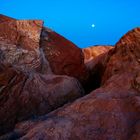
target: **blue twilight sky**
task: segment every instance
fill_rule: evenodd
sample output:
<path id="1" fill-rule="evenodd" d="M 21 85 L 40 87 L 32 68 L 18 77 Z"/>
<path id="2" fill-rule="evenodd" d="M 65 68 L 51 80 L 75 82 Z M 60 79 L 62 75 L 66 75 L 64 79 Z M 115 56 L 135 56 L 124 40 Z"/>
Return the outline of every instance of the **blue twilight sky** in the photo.
<path id="1" fill-rule="evenodd" d="M 94 45 L 114 45 L 122 35 L 132 28 L 140 26 L 140 0 L 22 0 L 24 1 L 18 0 L 0 0 L 0 13 L 19 19 L 41 19 L 45 21 L 45 25 L 51 28 L 57 32 L 64 36 L 76 44 L 80 47 L 86 47 Z M 91 27 L 93 23 L 96 27 Z"/>

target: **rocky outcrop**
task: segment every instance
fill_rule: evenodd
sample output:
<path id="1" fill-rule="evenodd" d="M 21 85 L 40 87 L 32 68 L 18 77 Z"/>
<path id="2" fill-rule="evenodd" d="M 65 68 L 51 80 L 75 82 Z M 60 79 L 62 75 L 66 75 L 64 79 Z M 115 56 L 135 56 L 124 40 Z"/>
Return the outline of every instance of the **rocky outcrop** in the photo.
<path id="1" fill-rule="evenodd" d="M 106 68 L 103 78 L 102 82 L 104 83 L 113 75 L 122 75 L 127 72 L 134 76 L 135 74 L 136 76 L 139 71 L 140 65 L 140 36 L 140 28 L 137 28 L 129 32 L 121 38 L 119 42 L 117 43 L 115 48 L 108 57 Z"/>
<path id="2" fill-rule="evenodd" d="M 101 46 L 83 49 L 83 52 L 72 43 L 53 31 L 43 26 L 43 22 L 39 20 L 17 20 L 1 15 L 0 16 L 0 88 L 0 140 L 9 140 L 13 139 L 30 140 L 46 139 L 53 140 L 119 140 L 139 140 L 140 126 L 140 53 L 140 28 L 137 28 L 129 32 L 121 38 L 119 42 L 113 48 L 110 46 Z M 79 82 L 79 81 L 83 84 L 86 91 L 93 90 L 89 94 L 85 96 L 83 88 Z"/>
<path id="3" fill-rule="evenodd" d="M 39 68 L 41 64 L 40 61 L 40 55 L 39 48 L 40 36 L 43 23 L 42 21 L 34 20 L 30 21 L 20 20 L 7 20 L 6 22 L 2 22 L 0 25 L 0 60 L 4 62 L 5 63 L 9 63 L 17 67 L 23 69 L 21 70 L 27 71 L 37 69 Z M 3 19 L 2 17 L 1 20 Z"/>
<path id="4" fill-rule="evenodd" d="M 10 21 L 15 21 L 15 19 L 4 15 L 0 14 L 0 23 Z"/>
<path id="5" fill-rule="evenodd" d="M 3 136 L 3 138 L 19 138 L 22 140 L 28 139 L 32 140 L 45 139 L 59 140 L 63 139 L 68 140 L 68 139 L 77 140 L 115 140 L 138 140 L 139 138 L 140 126 L 139 128 L 140 112 L 140 95 L 140 64 L 139 60 L 140 56 L 140 29 L 138 28 L 128 33 L 116 44 L 115 49 L 109 53 L 107 55 L 105 71 L 103 76 L 102 83 L 103 85 L 98 89 L 92 92 L 88 95 L 77 100 L 73 103 L 65 106 L 47 115 L 41 117 L 33 121 L 31 120 L 18 124 L 13 132 L 7 135 Z"/>
<path id="6" fill-rule="evenodd" d="M 98 58 L 96 57 L 107 52 L 111 49 L 113 49 L 113 46 L 93 46 L 91 47 L 90 47 L 82 49 L 84 56 L 84 61 L 87 66 L 89 62 L 90 63 L 92 61 L 94 60 L 92 59 Z"/>

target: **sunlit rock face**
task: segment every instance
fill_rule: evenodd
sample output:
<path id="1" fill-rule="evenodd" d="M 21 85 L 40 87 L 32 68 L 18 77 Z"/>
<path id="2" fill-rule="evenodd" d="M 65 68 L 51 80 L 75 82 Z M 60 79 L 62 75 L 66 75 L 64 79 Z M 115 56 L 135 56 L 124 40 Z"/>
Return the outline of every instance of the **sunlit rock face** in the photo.
<path id="1" fill-rule="evenodd" d="M 41 64 L 39 63 L 41 62 L 40 59 L 39 44 L 41 31 L 43 22 L 42 21 L 34 20 L 30 21 L 29 19 L 28 21 L 22 20 L 16 20 L 10 19 L 6 21 L 1 23 L 0 26 L 0 50 L 1 58 L 0 56 L 1 61 L 6 62 L 4 63 L 9 63 L 23 70 L 31 70 L 39 68 Z"/>
<path id="2" fill-rule="evenodd" d="M 98 56 L 107 52 L 114 47 L 112 46 L 94 46 L 90 47 L 82 49 L 84 56 L 84 61 L 86 64 L 94 59 Z"/>
<path id="3" fill-rule="evenodd" d="M 140 117 L 140 95 L 140 61 L 139 63 L 140 56 L 140 29 L 138 28 L 126 34 L 115 46 L 115 48 L 108 53 L 106 53 L 105 67 L 105 71 L 102 80 L 102 86 L 94 91 L 93 91 L 88 95 L 79 99 L 74 102 L 59 109 L 45 116 L 43 116 L 33 121 L 31 120 L 21 123 L 17 124 L 15 130 L 11 134 L 3 136 L 3 138 L 10 137 L 20 138 L 22 140 L 29 139 L 33 140 L 42 139 L 46 139 L 59 140 L 63 139 L 68 140 L 70 139 L 75 140 L 110 140 L 108 139 L 117 140 L 139 140 L 140 127 L 139 123 Z"/>
<path id="4" fill-rule="evenodd" d="M 121 38 L 115 46 L 98 46 L 84 49 L 80 49 L 75 45 L 60 35 L 49 29 L 43 26 L 43 22 L 39 20 L 17 20 L 1 15 L 0 16 L 0 140 L 9 140 L 13 139 L 30 140 L 46 140 L 44 139 L 53 140 L 139 140 L 140 134 L 140 66 L 140 28 L 137 28 L 129 32 Z M 88 95 L 85 95 L 85 90 Z M 91 91 L 90 93 L 86 91 Z"/>

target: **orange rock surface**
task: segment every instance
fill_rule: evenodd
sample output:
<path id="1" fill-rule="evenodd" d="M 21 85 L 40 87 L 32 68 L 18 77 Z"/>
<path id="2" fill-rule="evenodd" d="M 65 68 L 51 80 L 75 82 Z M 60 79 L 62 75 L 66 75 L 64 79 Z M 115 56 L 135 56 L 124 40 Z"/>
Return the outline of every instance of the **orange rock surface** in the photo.
<path id="1" fill-rule="evenodd" d="M 85 63 L 87 63 L 91 61 L 98 56 L 107 52 L 114 47 L 112 46 L 93 46 L 91 47 L 90 47 L 82 49 L 84 55 L 84 59 Z"/>
<path id="2" fill-rule="evenodd" d="M 71 42 L 55 32 L 47 28 L 43 28 L 42 33 L 40 45 L 44 52 L 45 56 L 48 60 L 53 73 L 61 75 L 66 75 L 74 77 L 78 79 L 82 82 L 86 81 L 88 77 L 88 73 L 86 68 L 84 64 L 84 57 L 81 49 L 79 48 Z"/>

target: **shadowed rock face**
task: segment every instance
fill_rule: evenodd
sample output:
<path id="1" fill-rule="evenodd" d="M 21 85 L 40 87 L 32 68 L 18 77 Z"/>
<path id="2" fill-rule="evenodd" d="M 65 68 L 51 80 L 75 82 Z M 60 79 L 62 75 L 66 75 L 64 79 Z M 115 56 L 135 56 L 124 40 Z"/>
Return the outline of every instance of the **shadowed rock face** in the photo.
<path id="1" fill-rule="evenodd" d="M 44 27 L 42 30 L 40 45 L 44 52 L 45 56 L 48 60 L 53 73 L 61 75 L 66 75 L 71 76 L 76 78 L 82 82 L 84 82 L 86 81 L 88 77 L 88 73 L 86 68 L 84 64 L 84 57 L 81 49 L 79 48 L 71 42 L 67 40 L 66 39 L 55 32 L 49 29 Z"/>
<path id="2" fill-rule="evenodd" d="M 14 137 L 14 138 L 18 137 L 22 140 L 35 140 L 42 139 L 63 140 L 61 139 L 70 140 L 108 140 L 139 140 L 140 129 L 139 125 L 140 115 L 140 77 L 140 65 L 139 61 L 140 55 L 140 29 L 138 28 L 128 33 L 116 44 L 115 49 L 109 53 L 107 55 L 105 71 L 103 77 L 103 85 L 98 89 L 92 92 L 88 95 L 77 100 L 73 103 L 65 106 L 45 116 L 43 116 L 33 121 L 31 120 L 21 123 L 17 124 L 16 129 L 11 133 L 7 135 L 3 136 L 3 138 L 9 138 Z"/>
<path id="3" fill-rule="evenodd" d="M 85 88 L 87 93 L 91 92 L 92 90 L 100 87 L 102 78 L 105 68 L 107 56 L 108 56 L 107 53 L 111 52 L 112 48 L 113 49 L 115 48 L 112 46 L 95 46 L 91 47 L 82 49 L 84 56 L 84 62 L 86 66 L 86 67 L 88 70 L 90 76 L 89 77 L 87 81 L 89 81 L 86 84 Z"/>

